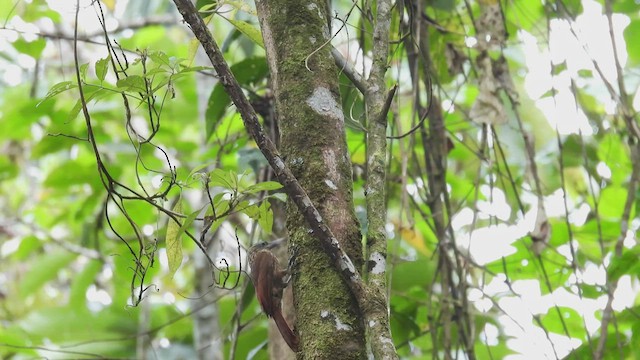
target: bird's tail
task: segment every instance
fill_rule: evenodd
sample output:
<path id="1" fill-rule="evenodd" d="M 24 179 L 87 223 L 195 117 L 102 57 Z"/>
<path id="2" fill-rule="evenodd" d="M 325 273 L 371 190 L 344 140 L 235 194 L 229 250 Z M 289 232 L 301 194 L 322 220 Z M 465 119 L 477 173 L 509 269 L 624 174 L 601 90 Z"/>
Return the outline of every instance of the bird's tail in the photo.
<path id="1" fill-rule="evenodd" d="M 277 311 L 273 314 L 273 318 L 283 338 L 288 345 L 294 352 L 298 351 L 299 342 L 299 338 L 289 326 L 284 317 L 281 311 Z"/>

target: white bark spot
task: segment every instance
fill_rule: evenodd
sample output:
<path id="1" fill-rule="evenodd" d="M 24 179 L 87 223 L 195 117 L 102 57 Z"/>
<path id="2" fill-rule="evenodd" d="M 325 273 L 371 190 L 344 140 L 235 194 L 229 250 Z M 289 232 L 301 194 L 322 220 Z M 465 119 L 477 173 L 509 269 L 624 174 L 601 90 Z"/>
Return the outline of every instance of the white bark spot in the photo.
<path id="1" fill-rule="evenodd" d="M 372 274 L 376 275 L 383 274 L 386 270 L 386 261 L 382 254 L 378 252 L 373 252 L 370 256 L 369 260 L 375 263 L 371 271 Z"/>
<path id="2" fill-rule="evenodd" d="M 339 244 L 336 238 L 334 237 L 332 238 L 331 239 L 331 244 L 334 246 L 338 246 Z"/>
<path id="3" fill-rule="evenodd" d="M 329 188 L 333 190 L 337 190 L 338 189 L 336 185 L 329 179 L 325 179 L 325 182 Z"/>
<path id="4" fill-rule="evenodd" d="M 380 336 L 380 340 L 379 338 L 380 343 L 385 344 L 391 344 L 393 343 L 391 339 L 388 337 L 384 336 Z"/>
<path id="5" fill-rule="evenodd" d="M 349 331 L 352 329 L 351 326 L 340 321 L 340 320 L 337 316 L 335 319 L 335 322 L 337 330 L 342 330 Z"/>
<path id="6" fill-rule="evenodd" d="M 337 316 L 333 316 L 328 310 L 322 310 L 320 314 L 321 318 L 324 319 L 334 318 L 335 325 L 337 330 L 344 330 L 348 331 L 353 329 L 351 326 L 342 322 Z"/>
<path id="7" fill-rule="evenodd" d="M 372 328 L 376 326 L 377 322 L 375 320 L 371 320 L 370 322 L 369 320 L 369 327 Z"/>
<path id="8" fill-rule="evenodd" d="M 307 6 L 307 9 L 310 11 L 316 11 L 318 15 L 318 17 L 323 18 L 322 13 L 320 9 L 317 5 L 318 4 L 313 3 L 309 3 Z"/>
<path id="9" fill-rule="evenodd" d="M 322 152 L 323 160 L 327 167 L 327 178 L 330 179 L 335 183 L 339 183 L 341 177 L 338 168 L 338 159 L 335 154 L 335 152 L 331 149 L 323 149 Z"/>
<path id="10" fill-rule="evenodd" d="M 322 222 L 322 218 L 318 211 L 316 210 L 315 209 L 313 214 L 315 217 L 317 222 L 321 223 Z"/>
<path id="11" fill-rule="evenodd" d="M 280 157 L 276 157 L 275 160 L 275 166 L 279 169 L 281 170 L 284 169 L 284 164 Z"/>
<path id="12" fill-rule="evenodd" d="M 312 108 L 315 112 L 323 116 L 327 116 L 344 122 L 344 116 L 342 111 L 339 105 L 334 98 L 329 89 L 322 87 L 316 87 L 312 95 L 308 98 L 306 102 L 308 106 Z"/>
<path id="13" fill-rule="evenodd" d="M 304 159 L 302 157 L 298 157 L 298 158 L 293 159 L 291 163 L 294 166 L 298 166 L 303 164 L 304 163 Z"/>
<path id="14" fill-rule="evenodd" d="M 342 266 L 341 270 L 345 270 L 346 269 L 348 270 L 350 274 L 356 274 L 355 266 L 353 264 L 349 258 L 345 255 L 343 255 L 341 261 Z M 354 277 L 353 275 L 352 278 Z"/>

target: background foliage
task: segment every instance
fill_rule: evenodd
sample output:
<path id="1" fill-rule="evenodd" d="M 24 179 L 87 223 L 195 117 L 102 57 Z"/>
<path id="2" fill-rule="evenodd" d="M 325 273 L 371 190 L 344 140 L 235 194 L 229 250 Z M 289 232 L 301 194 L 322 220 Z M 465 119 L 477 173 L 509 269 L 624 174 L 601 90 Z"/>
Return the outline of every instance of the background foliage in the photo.
<path id="1" fill-rule="evenodd" d="M 400 84 L 390 118 L 390 136 L 402 135 L 415 126 L 419 130 L 400 139 L 390 139 L 388 186 L 391 312 L 394 340 L 400 354 L 408 359 L 445 357 L 445 352 L 474 352 L 477 358 L 588 358 L 601 349 L 605 358 L 636 359 L 639 333 L 637 220 L 639 155 L 637 126 L 640 7 L 633 1 L 462 1 L 444 0 L 420 2 L 421 16 L 428 20 L 430 63 L 430 88 L 410 79 L 407 38 L 418 39 L 417 35 L 401 31 L 404 19 L 394 12 L 389 84 Z M 247 137 L 239 118 L 181 21 L 170 1 L 81 3 L 78 40 L 78 62 L 74 63 L 74 9 L 42 1 L 0 0 L 0 84 L 0 186 L 1 190 L 0 243 L 0 358 L 76 358 L 195 357 L 193 314 L 215 305 L 219 311 L 219 335 L 225 356 L 265 358 L 266 322 L 238 275 L 238 245 L 271 236 L 274 217 L 271 207 L 285 198 L 266 174 L 264 159 Z M 268 70 L 252 4 L 238 1 L 197 2 L 234 71 L 261 115 L 269 116 Z M 432 151 L 422 140 L 430 130 L 420 119 L 432 100 L 443 109 L 447 138 L 448 212 L 445 219 L 454 236 L 438 240 L 424 159 Z M 505 59 L 509 72 L 491 74 L 504 91 L 494 91 L 506 123 L 478 122 L 478 95 L 487 92 L 476 27 L 488 7 L 500 5 L 507 35 L 503 46 L 485 53 L 494 61 Z M 358 67 L 367 69 L 370 44 L 359 40 L 371 27 L 367 3 L 336 2 L 333 45 Z M 343 102 L 354 171 L 357 212 L 364 220 L 365 133 L 361 130 L 364 110 L 361 96 L 345 75 L 341 75 Z M 200 276 L 194 260 L 201 247 L 210 245 L 209 282 L 216 298 L 201 306 L 194 279 Z M 550 227 L 549 246 L 538 252 L 532 244 L 544 219 Z M 473 349 L 463 349 L 458 328 L 472 329 Z M 465 301 L 467 325 L 448 310 Z M 444 257 L 456 260 L 451 279 L 445 281 Z M 90 118 L 83 114 L 76 72 L 80 79 Z M 448 330 L 452 348 L 443 349 L 440 340 Z M 449 293 L 450 289 L 463 289 L 462 296 Z M 100 157 L 88 140 L 92 136 Z"/>

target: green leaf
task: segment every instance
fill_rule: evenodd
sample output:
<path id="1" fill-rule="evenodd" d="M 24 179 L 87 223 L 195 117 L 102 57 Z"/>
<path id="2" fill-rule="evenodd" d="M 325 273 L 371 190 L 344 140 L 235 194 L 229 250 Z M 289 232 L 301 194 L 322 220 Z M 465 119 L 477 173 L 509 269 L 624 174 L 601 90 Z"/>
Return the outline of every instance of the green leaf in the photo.
<path id="1" fill-rule="evenodd" d="M 560 334 L 566 333 L 564 327 L 566 326 L 570 335 L 572 336 L 581 338 L 585 331 L 583 323 L 583 318 L 575 309 L 567 307 L 558 307 L 558 309 L 552 307 L 548 309 L 548 313 L 543 316 L 541 320 L 546 330 Z M 558 317 L 561 316 L 562 320 Z"/>
<path id="2" fill-rule="evenodd" d="M 93 284 L 97 276 L 100 272 L 102 268 L 102 263 L 96 260 L 90 260 L 79 273 L 73 277 L 69 295 L 69 305 L 76 308 L 84 307 L 86 302 L 86 293 L 89 286 Z"/>
<path id="3" fill-rule="evenodd" d="M 131 75 L 123 79 L 117 80 L 117 87 L 126 91 L 146 93 L 147 90 L 145 81 L 143 77 L 136 75 Z"/>
<path id="4" fill-rule="evenodd" d="M 0 155 L 0 182 L 6 180 L 14 178 L 19 174 L 20 170 L 19 166 L 6 155 Z"/>
<path id="5" fill-rule="evenodd" d="M 534 25 L 542 21 L 544 13 L 544 9 L 541 1 L 537 0 L 519 0 L 517 2 L 504 7 L 504 11 L 507 24 L 507 29 L 509 34 L 516 34 L 519 29 L 530 31 Z"/>
<path id="6" fill-rule="evenodd" d="M 215 131 L 231 101 L 224 88 L 220 83 L 217 83 L 209 96 L 205 113 L 206 131 L 206 139 L 208 140 Z"/>
<path id="7" fill-rule="evenodd" d="M 562 4 L 573 18 L 574 17 L 580 15 L 583 11 L 582 0 L 563 0 Z"/>
<path id="8" fill-rule="evenodd" d="M 249 186 L 248 188 L 243 191 L 244 193 L 251 194 L 263 191 L 271 191 L 275 190 L 280 189 L 283 187 L 279 182 L 273 181 L 267 181 L 265 182 L 257 183 L 257 184 Z"/>
<path id="9" fill-rule="evenodd" d="M 227 171 L 217 168 L 209 173 L 210 179 L 210 186 L 220 186 L 227 189 L 232 190 L 237 190 L 237 176 L 235 172 L 231 171 Z"/>
<path id="10" fill-rule="evenodd" d="M 420 256 L 417 260 L 402 262 L 396 265 L 393 269 L 393 280 L 392 285 L 393 289 L 402 292 L 406 291 L 414 286 L 423 287 L 427 287 L 431 282 L 436 271 L 437 263 L 427 257 Z"/>
<path id="11" fill-rule="evenodd" d="M 558 64 L 552 64 L 552 74 L 554 75 L 558 75 L 563 72 L 567 70 L 567 63 L 568 62 L 564 61 Z"/>
<path id="12" fill-rule="evenodd" d="M 39 239 L 34 235 L 30 235 L 25 237 L 20 240 L 20 244 L 17 250 L 14 254 L 15 258 L 23 261 L 36 250 L 41 248 L 41 243 Z"/>
<path id="13" fill-rule="evenodd" d="M 89 65 L 89 63 L 84 63 L 79 66 L 79 70 L 81 82 L 86 82 L 86 75 Z"/>
<path id="14" fill-rule="evenodd" d="M 611 182 L 615 185 L 622 185 L 628 178 L 632 170 L 628 147 L 623 141 L 619 135 L 620 134 L 606 133 L 600 143 L 598 149 L 598 157 L 607 165 L 611 172 Z"/>
<path id="15" fill-rule="evenodd" d="M 634 19 L 626 28 L 623 33 L 624 37 L 627 47 L 627 52 L 629 57 L 629 61 L 635 65 L 640 64 L 640 42 L 636 40 L 640 39 L 640 19 Z"/>
<path id="16" fill-rule="evenodd" d="M 151 58 L 155 63 L 169 67 L 171 67 L 171 62 L 169 58 L 164 52 L 160 51 L 153 51 L 148 54 L 149 58 Z"/>
<path id="17" fill-rule="evenodd" d="M 180 233 L 181 225 L 171 218 L 168 221 L 166 236 L 166 252 L 168 263 L 170 276 L 173 277 L 183 261 L 182 243 Z M 172 210 L 172 212 L 180 214 L 182 211 L 182 199 L 180 198 Z"/>
<path id="18" fill-rule="evenodd" d="M 105 78 L 108 72 L 110 61 L 111 63 L 111 57 L 110 55 L 105 58 L 98 60 L 95 65 L 95 69 L 96 75 L 100 82 L 104 81 Z"/>
<path id="19" fill-rule="evenodd" d="M 78 256 L 75 254 L 66 252 L 56 251 L 55 252 L 47 253 L 37 258 L 37 261 L 31 263 L 30 270 L 23 276 L 21 278 L 18 289 L 19 296 L 24 299 L 42 287 L 47 282 L 57 277 L 58 271 L 66 266 Z"/>
<path id="20" fill-rule="evenodd" d="M 259 207 L 259 215 L 258 222 L 260 226 L 266 234 L 271 234 L 272 230 L 273 222 L 273 213 L 270 207 L 270 201 L 262 201 Z"/>
<path id="21" fill-rule="evenodd" d="M 87 104 L 93 100 L 98 100 L 108 96 L 113 95 L 113 92 L 100 87 L 88 87 L 83 87 L 85 103 Z M 82 100 L 78 99 L 72 109 L 71 109 L 67 118 L 67 121 L 71 121 L 75 119 L 78 115 L 82 109 Z"/>
<path id="22" fill-rule="evenodd" d="M 637 14 L 637 13 L 639 9 L 639 4 L 637 0 L 615 0 L 617 1 L 612 1 L 612 8 L 614 12 L 616 12 L 628 14 Z"/>
<path id="23" fill-rule="evenodd" d="M 187 178 L 191 178 L 202 170 L 208 167 L 216 164 L 216 162 L 214 161 L 212 162 L 204 163 L 199 165 L 192 169 L 187 177 Z"/>
<path id="24" fill-rule="evenodd" d="M 83 163 L 77 160 L 75 161 L 68 161 L 52 169 L 45 179 L 43 184 L 47 187 L 56 188 L 67 188 L 70 186 L 75 185 L 90 184 L 96 187 L 101 185 L 100 179 L 97 175 L 97 170 L 95 164 Z M 73 177 L 69 175 L 73 173 Z"/>
<path id="25" fill-rule="evenodd" d="M 209 97 L 205 114 L 206 132 L 207 141 L 215 131 L 231 102 L 231 101 L 220 81 L 214 87 Z M 269 71 L 265 57 L 249 57 L 231 66 L 230 69 L 236 78 L 239 84 L 244 85 L 248 85 L 257 83 L 265 79 Z"/>
<path id="26" fill-rule="evenodd" d="M 19 52 L 30 56 L 35 59 L 39 59 L 41 54 L 44 49 L 46 45 L 46 40 L 43 38 L 39 38 L 36 40 L 28 42 L 22 38 L 18 38 L 17 40 L 12 43 L 13 47 Z"/>
<path id="27" fill-rule="evenodd" d="M 264 49 L 264 45 L 260 30 L 249 23 L 244 21 L 225 18 L 228 21 L 239 31 L 245 35 L 255 43 L 259 46 Z"/>
<path id="28" fill-rule="evenodd" d="M 581 77 L 584 78 L 593 78 L 593 71 L 588 69 L 580 69 L 582 70 L 578 70 L 577 74 Z"/>
<path id="29" fill-rule="evenodd" d="M 598 159 L 597 154 L 597 146 L 589 142 L 586 143 L 584 139 L 577 135 L 568 135 L 563 144 L 563 156 L 565 163 L 564 162 L 565 167 L 571 167 L 584 165 L 585 161 L 583 154 L 586 152 L 587 160 L 593 164 L 597 164 Z"/>
<path id="30" fill-rule="evenodd" d="M 45 96 L 36 106 L 38 106 L 47 100 L 52 98 L 64 92 L 77 87 L 77 86 L 74 82 L 70 81 L 64 81 L 56 84 L 51 87 L 48 92 Z"/>
<path id="31" fill-rule="evenodd" d="M 637 261 L 640 257 L 640 246 L 636 245 L 633 249 L 624 249 L 622 256 L 617 257 L 617 256 L 612 257 L 611 262 L 607 270 L 608 278 L 612 281 L 616 281 L 622 276 L 626 274 L 634 274 L 637 276 L 638 269 L 640 269 L 640 263 Z"/>
<path id="32" fill-rule="evenodd" d="M 599 207 L 599 215 L 607 219 L 614 220 L 618 220 L 622 215 L 627 196 L 627 189 L 622 187 L 614 186 L 610 186 L 601 191 Z"/>

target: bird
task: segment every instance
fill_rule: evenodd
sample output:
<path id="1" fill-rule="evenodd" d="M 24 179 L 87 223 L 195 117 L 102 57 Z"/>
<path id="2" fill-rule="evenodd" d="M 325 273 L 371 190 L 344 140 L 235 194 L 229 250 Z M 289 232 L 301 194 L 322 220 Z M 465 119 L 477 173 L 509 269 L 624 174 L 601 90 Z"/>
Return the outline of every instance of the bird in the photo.
<path id="1" fill-rule="evenodd" d="M 251 247 L 248 253 L 248 259 L 250 270 L 250 277 L 253 283 L 256 295 L 263 311 L 268 317 L 273 318 L 281 335 L 289 347 L 296 353 L 299 348 L 299 337 L 289 325 L 284 318 L 282 311 L 282 299 L 283 291 L 286 287 L 291 277 L 291 273 L 289 268 L 282 268 L 278 260 L 271 250 L 275 245 L 272 243 L 261 242 Z"/>

